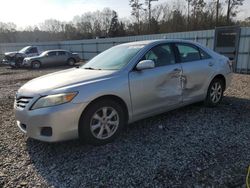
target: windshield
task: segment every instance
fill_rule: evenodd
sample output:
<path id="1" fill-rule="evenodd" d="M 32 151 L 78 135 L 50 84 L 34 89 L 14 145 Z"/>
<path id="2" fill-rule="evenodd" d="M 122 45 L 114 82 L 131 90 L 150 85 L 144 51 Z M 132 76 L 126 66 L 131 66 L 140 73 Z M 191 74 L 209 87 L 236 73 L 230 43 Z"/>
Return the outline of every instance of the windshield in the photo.
<path id="1" fill-rule="evenodd" d="M 49 51 L 45 51 L 41 53 L 40 56 L 45 56 L 48 52 Z"/>
<path id="2" fill-rule="evenodd" d="M 118 70 L 122 68 L 129 63 L 129 61 L 145 46 L 141 45 L 131 45 L 129 46 L 125 45 L 121 45 L 123 46 L 119 46 L 113 47 L 103 52 L 95 57 L 87 63 L 81 67 L 85 69 L 102 70 Z"/>
<path id="3" fill-rule="evenodd" d="M 18 52 L 23 53 L 27 52 L 25 51 L 30 48 L 30 46 L 28 46 L 23 48 Z"/>

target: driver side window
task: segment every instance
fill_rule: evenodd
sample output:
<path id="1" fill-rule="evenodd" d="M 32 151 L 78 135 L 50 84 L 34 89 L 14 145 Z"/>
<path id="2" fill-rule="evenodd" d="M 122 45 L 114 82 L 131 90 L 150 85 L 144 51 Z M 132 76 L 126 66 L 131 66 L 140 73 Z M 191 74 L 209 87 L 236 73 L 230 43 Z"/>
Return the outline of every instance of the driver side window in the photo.
<path id="1" fill-rule="evenodd" d="M 161 45 L 154 47 L 144 55 L 143 60 L 151 60 L 155 62 L 155 66 L 157 67 L 164 66 L 168 65 L 175 64 L 175 58 L 174 53 L 170 45 L 168 44 L 163 44 L 165 45 Z"/>
<path id="2" fill-rule="evenodd" d="M 51 57 L 52 56 L 56 56 L 57 55 L 56 51 L 51 51 L 53 52 L 48 52 L 48 56 Z"/>

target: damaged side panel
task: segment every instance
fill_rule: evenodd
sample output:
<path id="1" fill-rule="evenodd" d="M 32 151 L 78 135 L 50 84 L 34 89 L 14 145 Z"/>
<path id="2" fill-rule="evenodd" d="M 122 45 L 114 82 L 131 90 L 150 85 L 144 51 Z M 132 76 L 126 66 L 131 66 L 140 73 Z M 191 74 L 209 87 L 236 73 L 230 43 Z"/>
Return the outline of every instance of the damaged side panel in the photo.
<path id="1" fill-rule="evenodd" d="M 201 61 L 197 61 L 182 63 L 183 75 L 181 81 L 182 79 L 183 95 L 183 101 L 190 101 L 190 100 L 194 101 L 202 99 L 203 101 L 205 91 L 208 86 L 207 84 L 208 82 L 211 78 L 214 72 L 213 67 L 209 67 L 208 65 L 210 60 L 199 60 Z"/>
<path id="2" fill-rule="evenodd" d="M 155 111 L 161 110 L 165 108 L 166 109 L 171 106 L 181 103 L 182 99 L 181 77 L 182 71 L 180 64 L 172 64 L 174 65 L 169 65 L 146 70 L 142 71 L 132 71 L 129 75 L 130 90 L 134 116 L 139 116 L 143 114 L 151 113 Z"/>

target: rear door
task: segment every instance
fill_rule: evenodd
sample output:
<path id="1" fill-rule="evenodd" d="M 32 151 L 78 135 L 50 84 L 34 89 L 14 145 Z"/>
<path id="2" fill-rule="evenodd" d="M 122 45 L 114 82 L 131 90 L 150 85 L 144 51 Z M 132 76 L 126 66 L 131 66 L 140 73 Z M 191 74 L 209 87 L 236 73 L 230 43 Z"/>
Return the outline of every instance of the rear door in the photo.
<path id="1" fill-rule="evenodd" d="M 174 51 L 172 45 L 168 44 L 164 44 L 154 47 L 148 51 L 141 60 L 153 60 L 155 63 L 155 68 L 140 71 L 134 70 L 129 73 L 129 79 L 131 96 L 134 116 L 138 118 L 163 111 L 174 105 L 181 103 L 182 99 L 182 93 L 180 79 L 182 73 L 181 64 L 176 64 Z"/>
<path id="2" fill-rule="evenodd" d="M 183 72 L 182 79 L 183 95 L 182 93 L 184 102 L 192 101 L 196 101 L 203 100 L 206 93 L 207 92 L 208 82 L 211 78 L 214 72 L 214 69 L 215 63 L 211 57 L 211 56 L 201 49 L 195 45 L 188 43 L 176 43 L 177 52 L 178 52 L 179 61 L 181 64 Z"/>
<path id="3" fill-rule="evenodd" d="M 58 51 L 58 63 L 59 65 L 63 65 L 66 64 L 67 60 L 67 55 L 65 51 Z"/>

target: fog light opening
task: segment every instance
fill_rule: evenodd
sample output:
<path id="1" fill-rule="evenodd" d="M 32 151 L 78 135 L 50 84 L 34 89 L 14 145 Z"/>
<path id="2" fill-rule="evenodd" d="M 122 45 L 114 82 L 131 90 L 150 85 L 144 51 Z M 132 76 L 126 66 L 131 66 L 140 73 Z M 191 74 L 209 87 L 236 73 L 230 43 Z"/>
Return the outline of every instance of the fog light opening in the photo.
<path id="1" fill-rule="evenodd" d="M 43 127 L 41 130 L 41 135 L 44 136 L 52 136 L 52 128 L 50 127 Z"/>
<path id="2" fill-rule="evenodd" d="M 24 124 L 22 124 L 20 125 L 23 130 L 26 130 L 27 128 L 28 127 Z"/>

